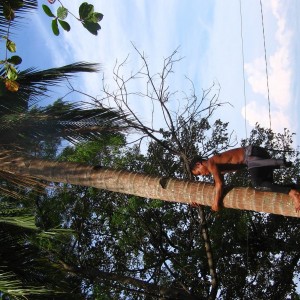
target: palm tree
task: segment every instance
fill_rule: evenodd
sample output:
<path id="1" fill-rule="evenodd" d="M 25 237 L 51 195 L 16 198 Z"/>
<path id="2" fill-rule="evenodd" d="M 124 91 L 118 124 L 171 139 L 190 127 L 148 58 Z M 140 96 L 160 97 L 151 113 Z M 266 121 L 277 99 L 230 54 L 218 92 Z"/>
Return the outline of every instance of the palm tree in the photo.
<path id="1" fill-rule="evenodd" d="M 49 161 L 16 155 L 16 153 L 11 151 L 0 151 L 0 163 L 2 172 L 19 176 L 30 178 L 37 178 L 52 182 L 58 182 L 86 186 L 90 186 L 116 192 L 140 196 L 145 198 L 158 199 L 166 201 L 206 205 L 210 206 L 214 193 L 214 186 L 210 184 L 186 181 L 170 178 L 158 177 L 137 173 L 111 169 L 98 166 L 92 166 L 74 163 Z M 251 210 L 288 216 L 298 217 L 291 200 L 288 195 L 256 191 L 250 188 L 235 188 L 227 192 L 223 201 L 224 207 L 247 210 Z"/>
<path id="2" fill-rule="evenodd" d="M 14 17 L 16 17 L 17 21 L 21 21 L 22 15 L 27 13 L 37 8 L 38 4 L 38 0 L 29 0 L 17 1 L 9 0 L 7 1 L 1 1 L 0 4 L 0 11 L 3 12 L 4 7 L 9 8 L 5 11 L 7 15 L 9 10 L 18 11 L 18 14 Z M 5 34 L 9 25 L 10 25 L 7 19 L 4 14 L 0 14 L 0 32 L 1 34 Z M 12 26 L 16 27 L 19 25 L 17 24 L 12 24 Z"/>
<path id="3" fill-rule="evenodd" d="M 0 102 L 0 115 L 18 112 L 23 112 L 39 102 L 43 97 L 47 97 L 47 93 L 50 87 L 58 85 L 62 82 L 71 78 L 75 74 L 79 72 L 97 72 L 99 67 L 97 64 L 85 63 L 76 63 L 57 68 L 53 68 L 40 71 L 34 68 L 30 68 L 20 72 L 18 75 L 18 80 L 19 88 L 18 92 L 12 92 L 4 88 L 1 89 Z M 3 67 L 0 71 L 1 77 L 5 71 Z"/>
<path id="4" fill-rule="evenodd" d="M 9 112 L 0 116 L 0 145 L 7 147 L 16 146 L 28 149 L 30 145 L 37 147 L 37 144 L 49 140 L 57 140 L 57 142 L 64 140 L 75 143 L 90 139 L 98 138 L 105 133 L 119 131 L 126 129 L 126 125 L 122 121 L 122 115 L 113 110 L 102 107 L 96 108 L 84 106 L 77 103 L 69 103 L 58 99 L 55 103 L 44 108 L 35 107 L 29 110 L 13 112 Z"/>
<path id="5" fill-rule="evenodd" d="M 24 154 L 27 142 L 50 138 L 66 139 L 72 142 L 77 141 L 83 138 L 99 136 L 99 132 L 124 128 L 122 123 L 123 117 L 113 111 L 102 108 L 97 110 L 93 108 L 83 109 L 77 105 L 58 102 L 52 107 L 29 110 L 30 105 L 36 103 L 41 95 L 45 95 L 48 87 L 61 81 L 75 72 L 82 71 L 94 71 L 97 67 L 93 65 L 74 64 L 66 67 L 41 71 L 30 69 L 20 73 L 18 79 L 20 86 L 18 93 L 5 92 L 0 98 L 1 109 L 0 107 L 1 126 L 0 130 L 2 147 L 0 151 L 0 176 L 8 181 L 28 187 L 38 184 L 40 179 L 50 182 L 59 182 L 87 186 L 91 186 L 102 189 L 149 198 L 182 203 L 209 205 L 213 197 L 214 189 L 212 185 L 159 177 L 153 177 L 148 175 L 79 164 L 57 162 L 29 157 Z M 227 193 L 224 199 L 224 206 L 240 209 L 256 210 L 292 216 L 296 216 L 292 204 L 286 196 L 257 192 L 250 189 L 233 189 Z M 15 146 L 22 147 L 22 151 Z"/>
<path id="6" fill-rule="evenodd" d="M 4 89 L 0 97 L 0 147 L 14 152 L 18 150 L 35 156 L 44 149 L 44 144 L 53 143 L 54 147 L 63 140 L 74 143 L 101 137 L 109 132 L 119 131 L 123 127 L 121 115 L 112 110 L 80 103 L 67 103 L 60 99 L 53 104 L 43 108 L 34 106 L 41 98 L 46 96 L 49 87 L 56 85 L 72 76 L 77 72 L 97 72 L 97 65 L 85 63 L 76 63 L 67 66 L 40 71 L 36 71 L 32 68 L 19 73 L 18 81 L 20 88 L 18 92 L 14 93 Z M 42 298 L 45 294 L 52 295 L 57 299 L 63 299 L 80 298 L 80 290 L 75 292 L 74 287 L 79 287 L 81 283 L 67 280 L 67 272 L 56 267 L 46 257 L 50 255 L 38 246 L 32 244 L 29 240 L 37 236 L 42 232 L 34 225 L 34 209 L 24 217 L 17 217 L 1 209 L 1 212 L 6 212 L 6 217 L 2 217 L 0 212 L 0 242 L 5 246 L 1 247 L 2 267 L 0 271 L 0 291 L 12 297 L 34 295 Z M 45 185 L 31 178 L 13 173 L 0 171 L 1 182 L 0 187 L 1 197 L 0 204 L 5 203 L 5 198 L 9 197 L 20 198 L 28 196 L 29 187 L 40 190 L 44 189 Z M 10 203 L 15 211 L 21 212 L 16 201 Z M 39 274 L 46 280 L 42 284 Z M 21 218 L 21 222 L 15 222 Z M 24 187 L 23 191 L 18 188 Z"/>
<path id="7" fill-rule="evenodd" d="M 66 66 L 39 71 L 33 68 L 18 72 L 17 82 L 19 87 L 17 92 L 12 92 L 5 87 L 3 79 L 0 83 L 0 149 L 8 149 L 33 154 L 41 144 L 49 142 L 57 144 L 64 140 L 75 142 L 90 139 L 99 138 L 107 132 L 118 131 L 123 127 L 121 115 L 112 110 L 101 107 L 92 107 L 78 103 L 67 103 L 60 100 L 45 108 L 40 108 L 35 106 L 42 98 L 46 97 L 50 86 L 50 88 L 70 78 L 78 72 L 97 72 L 99 65 L 86 63 L 75 63 Z M 26 187 L 26 197 L 28 193 L 28 187 L 36 186 L 37 180 L 0 170 L 0 176 L 1 180 L 0 191 L 2 195 L 0 201 L 0 240 L 2 245 L 0 253 L 2 264 L 0 272 L 0 295 L 8 293 L 12 298 L 21 296 L 51 294 L 49 287 L 56 293 L 57 289 L 57 275 L 61 274 L 60 282 L 69 282 L 66 278 L 66 272 L 62 272 L 44 257 L 41 249 L 29 242 L 28 237 L 34 237 L 41 232 L 35 227 L 33 211 L 26 212 L 26 216 L 14 216 L 13 211 L 20 213 L 20 208 L 17 203 L 11 202 L 12 210 L 2 209 L 8 197 L 25 197 L 16 186 Z M 27 0 L 23 1 L 0 1 L 0 12 L 9 11 L 13 14 L 17 10 L 15 21 L 20 21 L 21 13 L 26 13 L 37 7 L 37 0 Z M 0 34 L 5 35 L 12 29 L 18 29 L 17 23 L 9 21 L 0 14 Z M 0 76 L 5 77 L 6 73 L 5 66 L 0 71 Z M 46 288 L 40 287 L 42 276 L 45 280 Z M 59 292 L 66 292 L 68 285 L 62 286 Z M 54 279 L 52 287 L 50 281 L 46 279 L 49 274 L 48 279 Z M 62 299 L 71 298 L 63 294 Z M 78 281 L 76 286 L 81 287 Z"/>
<path id="8" fill-rule="evenodd" d="M 66 66 L 39 71 L 32 68 L 20 72 L 18 79 L 20 86 L 18 93 L 5 90 L 0 96 L 0 145 L 7 147 L 10 146 L 23 146 L 24 142 L 30 140 L 61 139 L 65 139 L 72 142 L 80 141 L 86 139 L 98 137 L 104 132 L 124 129 L 125 125 L 122 121 L 123 116 L 112 109 L 105 108 L 100 106 L 97 107 L 81 103 L 66 103 L 60 99 L 53 104 L 45 108 L 38 108 L 34 106 L 38 102 L 47 95 L 49 87 L 57 85 L 71 77 L 78 72 L 98 72 L 98 65 L 89 63 L 75 63 Z"/>
<path id="9" fill-rule="evenodd" d="M 80 282 L 71 280 L 67 277 L 67 273 L 59 269 L 51 260 L 51 246 L 46 249 L 42 249 L 41 244 L 45 243 L 49 245 L 54 241 L 65 240 L 71 232 L 66 231 L 50 231 L 47 233 L 41 231 L 35 224 L 35 219 L 30 209 L 22 207 L 16 208 L 13 202 L 2 198 L 0 202 L 0 240 L 1 244 L 0 253 L 0 259 L 2 263 L 0 267 L 0 290 L 4 295 L 8 295 L 13 299 L 17 299 L 22 296 L 24 297 L 29 296 L 43 299 L 46 295 L 60 293 L 63 299 L 69 299 L 68 294 L 73 294 L 74 298 L 80 299 L 80 287 Z M 56 295 L 55 299 L 60 299 Z"/>

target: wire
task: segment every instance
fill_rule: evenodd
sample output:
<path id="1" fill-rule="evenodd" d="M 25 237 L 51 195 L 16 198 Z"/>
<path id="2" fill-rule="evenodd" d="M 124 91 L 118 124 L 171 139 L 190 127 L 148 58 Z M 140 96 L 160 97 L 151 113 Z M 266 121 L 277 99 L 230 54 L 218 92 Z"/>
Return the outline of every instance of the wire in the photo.
<path id="1" fill-rule="evenodd" d="M 245 116 L 245 120 L 244 124 L 245 128 L 246 139 L 248 139 L 247 126 L 247 108 L 246 106 L 247 104 L 245 84 L 246 80 L 245 79 L 245 66 L 244 48 L 243 29 L 243 20 L 242 9 L 241 0 L 239 0 L 240 16 L 240 31 L 242 50 L 242 58 L 243 66 L 242 64 L 243 76 L 243 88 L 244 96 Z M 249 272 L 249 230 L 248 225 L 247 223 L 246 240 L 246 264 L 247 272 Z"/>
<path id="2" fill-rule="evenodd" d="M 242 66 L 243 74 L 243 87 L 244 99 L 245 113 L 244 122 L 246 138 L 248 138 L 247 127 L 247 107 L 246 109 L 247 102 L 246 98 L 245 77 L 245 72 L 244 68 L 245 64 L 244 52 L 244 48 L 243 29 L 243 24 L 242 9 L 241 0 L 239 0 L 240 10 L 240 31 L 242 50 L 242 62 L 243 62 Z"/>
<path id="3" fill-rule="evenodd" d="M 269 114 L 269 118 L 270 130 L 271 128 L 271 113 L 270 104 L 269 87 L 269 79 L 268 72 L 267 55 L 266 46 L 265 35 L 264 20 L 262 4 L 262 1 L 260 0 L 261 15 L 262 25 L 263 36 L 264 46 L 265 64 L 266 77 L 267 81 L 267 88 L 268 98 Z"/>

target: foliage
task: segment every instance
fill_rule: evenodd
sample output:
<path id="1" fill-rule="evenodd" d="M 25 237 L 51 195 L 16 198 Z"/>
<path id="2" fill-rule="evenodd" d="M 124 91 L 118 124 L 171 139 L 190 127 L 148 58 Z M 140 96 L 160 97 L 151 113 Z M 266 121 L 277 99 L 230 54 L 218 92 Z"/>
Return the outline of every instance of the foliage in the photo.
<path id="1" fill-rule="evenodd" d="M 22 62 L 22 58 L 17 55 L 13 55 L 10 57 L 8 57 L 8 53 L 15 53 L 17 50 L 16 43 L 12 41 L 10 37 L 11 29 L 13 26 L 17 11 L 23 13 L 31 10 L 37 7 L 37 1 L 33 0 L 9 0 L 5 1 L 1 1 L 0 6 L 0 23 L 1 27 L 0 32 L 2 34 L 2 38 L 6 41 L 5 45 L 6 49 L 5 53 L 5 59 L 0 60 L 0 64 L 4 66 L 1 71 L 0 90 L 1 94 L 5 88 L 6 89 L 11 92 L 17 92 L 19 89 L 19 84 L 17 81 L 19 74 L 17 67 Z"/>
<path id="2" fill-rule="evenodd" d="M 56 16 L 46 4 L 42 5 L 44 11 L 46 15 L 53 19 L 51 25 L 53 33 L 57 36 L 59 35 L 59 25 L 66 31 L 70 31 L 71 27 L 68 22 L 65 21 L 69 14 L 73 16 L 79 21 L 80 21 L 85 28 L 92 34 L 97 35 L 99 30 L 101 29 L 99 23 L 103 18 L 103 14 L 94 11 L 94 6 L 85 2 L 82 3 L 79 8 L 79 17 L 75 17 L 74 14 L 70 13 L 68 9 L 64 6 L 61 1 L 57 1 L 62 5 L 57 8 Z M 52 4 L 56 1 L 47 1 Z"/>
<path id="3" fill-rule="evenodd" d="M 57 261 L 83 284 L 85 293 L 92 297 L 120 299 L 197 299 L 208 298 L 210 294 L 211 267 L 207 258 L 206 245 L 201 234 L 205 223 L 210 229 L 212 252 L 219 278 L 218 295 L 220 299 L 282 299 L 295 297 L 296 293 L 293 277 L 298 271 L 298 237 L 296 220 L 249 212 L 225 210 L 212 216 L 209 209 L 205 208 L 206 219 L 201 218 L 197 209 L 181 204 L 170 204 L 129 196 L 124 196 L 88 188 L 65 185 L 61 191 L 55 190 L 49 199 L 43 198 L 39 205 L 46 208 L 40 219 L 41 224 L 49 226 L 60 224 L 68 224 L 76 234 L 69 247 L 61 249 Z M 227 132 L 228 123 L 217 120 L 210 123 L 211 111 L 204 115 L 192 110 L 196 102 L 191 102 L 186 111 L 194 113 L 186 119 L 183 114 L 169 117 L 166 97 L 157 99 L 163 107 L 168 124 L 167 128 L 159 130 L 145 126 L 142 122 L 138 122 L 138 129 L 152 137 L 147 155 L 141 155 L 135 148 L 130 150 L 124 148 L 117 152 L 103 148 L 97 153 L 93 144 L 89 144 L 70 149 L 62 155 L 64 160 L 70 155 L 69 161 L 86 160 L 90 163 L 103 165 L 179 178 L 188 178 L 187 169 L 182 167 L 185 163 L 185 159 L 199 153 L 206 156 L 223 151 L 231 145 L 230 139 L 231 135 Z M 277 135 L 258 126 L 247 143 L 275 146 L 279 149 L 290 149 L 292 140 L 290 134 Z M 239 173 L 226 178 L 227 184 L 246 186 L 250 184 L 243 174 Z M 295 161 L 292 174 L 299 174 L 299 162 L 297 153 L 291 153 L 291 159 Z M 51 224 L 50 216 L 53 211 L 55 222 Z M 153 134 L 161 134 L 159 139 Z M 219 103 L 211 102 L 213 107 Z M 47 216 L 47 222 L 42 221 Z M 120 80 L 127 80 L 119 76 Z M 163 90 L 156 94 L 161 95 Z"/>
<path id="4" fill-rule="evenodd" d="M 70 241 L 70 247 L 64 247 L 57 252 L 56 261 L 60 261 L 66 269 L 72 270 L 74 277 L 84 283 L 84 290 L 87 297 L 103 299 L 159 299 L 159 295 L 168 299 L 202 299 L 208 297 L 210 275 L 205 250 L 200 232 L 202 225 L 196 209 L 182 204 L 174 204 L 128 196 L 123 196 L 105 191 L 67 185 L 60 190 L 54 190 L 49 199 L 39 199 L 39 206 L 43 214 L 39 214 L 39 223 L 54 226 L 65 223 L 75 232 L 75 240 Z M 227 209 L 213 215 L 206 209 L 208 216 L 207 220 L 220 282 L 218 299 L 294 299 L 297 295 L 293 279 L 299 271 L 299 236 L 297 219 Z M 174 155 L 157 143 L 151 143 L 147 155 L 142 155 L 134 148 L 118 148 L 124 143 L 116 142 L 113 136 L 105 142 L 83 144 L 73 148 L 69 148 L 62 153 L 63 160 L 80 161 L 85 160 L 92 164 L 98 164 L 167 176 L 183 177 L 182 164 Z M 212 125 L 201 121 L 193 123 L 196 130 L 188 123 L 187 127 L 196 134 L 207 136 L 207 144 L 216 149 L 225 142 L 226 126 L 218 121 Z M 270 131 L 257 126 L 249 139 L 254 143 L 270 143 L 267 139 L 259 139 Z M 284 144 L 289 149 L 291 135 L 287 132 L 282 135 L 272 135 L 274 145 Z M 248 181 L 244 180 L 244 174 L 239 173 L 228 177 L 227 181 L 234 185 L 248 185 Z M 294 169 L 291 173 L 299 174 L 299 161 L 297 152 L 286 153 L 286 158 L 295 160 Z M 171 143 L 172 139 L 167 136 L 165 142 Z M 199 123 L 206 125 L 200 131 Z M 187 133 L 187 129 L 183 126 L 181 131 Z M 209 131 L 214 134 L 209 140 Z M 222 131 L 222 139 L 214 138 L 219 136 Z M 186 137 L 182 133 L 182 144 Z M 52 217 L 55 222 L 51 224 Z"/>
<path id="5" fill-rule="evenodd" d="M 151 294 L 152 299 L 156 299 L 157 287 L 161 290 L 169 288 L 175 291 L 183 286 L 196 298 L 201 294 L 201 299 L 208 297 L 209 290 L 205 282 L 209 281 L 209 273 L 204 246 L 200 233 L 201 224 L 196 209 L 190 209 L 184 205 L 148 201 L 133 197 L 121 198 L 111 193 L 79 188 L 77 204 L 80 208 L 68 215 L 74 218 L 71 222 L 83 232 L 77 246 L 81 249 L 80 260 L 81 267 L 77 268 L 77 276 L 83 278 L 96 296 L 100 290 L 101 296 L 116 299 L 126 299 L 126 295 L 132 299 L 147 299 L 147 294 Z M 208 218 L 208 223 L 220 282 L 219 299 L 288 299 L 296 296 L 294 277 L 299 271 L 298 260 L 299 237 L 297 219 L 241 211 L 225 210 Z M 170 176 L 181 176 L 180 163 L 175 161 L 161 145 L 152 143 L 147 157 L 137 157 L 131 162 L 149 173 Z M 286 136 L 274 135 L 273 144 L 284 140 L 286 146 L 291 146 L 288 142 L 290 137 L 287 131 Z M 227 179 L 233 184 L 240 184 L 239 176 L 244 177 L 243 173 Z M 218 121 L 214 135 L 226 129 Z M 77 257 L 73 255 L 74 262 L 68 260 L 68 264 L 79 265 Z M 255 129 L 250 140 L 255 142 Z M 260 128 L 260 133 L 263 134 L 269 131 Z M 188 299 L 186 294 L 178 299 Z M 84 209 L 80 202 L 84 198 Z M 165 294 L 171 296 L 171 290 Z M 168 165 L 173 173 L 168 172 Z M 144 297 L 140 294 L 143 289 Z M 73 200 L 76 193 L 71 196 Z M 95 270 L 92 266 L 98 266 Z"/>
<path id="6" fill-rule="evenodd" d="M 116 132 L 122 130 L 122 119 L 115 111 L 102 108 L 95 108 L 86 106 L 85 110 L 82 105 L 74 103 L 69 103 L 59 100 L 44 108 L 38 107 L 34 107 L 28 111 L 14 112 L 9 112 L 0 116 L 1 125 L 0 130 L 1 135 L 0 144 L 5 145 L 7 149 L 11 144 L 14 147 L 18 146 L 33 152 L 34 154 L 38 153 L 39 149 L 43 149 L 45 144 L 58 144 L 64 141 L 75 143 L 82 141 L 100 138 L 107 132 Z"/>
<path id="7" fill-rule="evenodd" d="M 21 63 L 21 58 L 15 54 L 17 47 L 15 42 L 11 40 L 10 35 L 19 19 L 20 13 L 29 11 L 36 8 L 37 1 L 1 1 L 0 8 L 1 14 L 0 18 L 1 26 L 0 31 L 6 41 L 6 58 L 2 61 L 0 89 L 1 148 L 18 149 L 39 157 L 54 159 L 59 145 L 64 139 L 73 142 L 94 140 L 102 136 L 99 131 L 105 136 L 104 130 L 112 132 L 120 129 L 122 118 L 112 110 L 84 105 L 66 103 L 61 100 L 45 108 L 34 106 L 42 97 L 46 96 L 49 88 L 69 78 L 76 72 L 95 72 L 97 68 L 96 64 L 77 63 L 62 67 L 39 71 L 33 68 L 22 71 L 17 70 L 17 66 Z M 64 244 L 69 245 L 72 239 L 72 231 L 64 231 L 62 222 L 39 222 L 38 211 L 42 216 L 42 210 L 37 199 L 46 197 L 46 193 L 37 195 L 35 191 L 43 191 L 45 187 L 41 181 L 36 189 L 37 180 L 1 171 L 0 198 L 0 258 L 1 262 L 0 273 L 0 297 L 11 299 L 30 296 L 30 299 L 44 299 L 48 296 L 54 299 L 81 299 L 83 282 L 71 276 L 61 263 L 53 260 L 56 252 Z M 85 16 L 85 22 L 96 22 L 95 17 L 101 17 L 92 11 L 89 16 Z M 63 11 L 59 10 L 59 17 L 62 18 Z M 51 194 L 51 188 L 45 191 Z M 7 53 L 14 53 L 11 57 Z"/>
<path id="8" fill-rule="evenodd" d="M 5 45 L 6 49 L 4 59 L 0 60 L 0 64 L 2 67 L 0 70 L 1 75 L 0 79 L 0 95 L 5 95 L 8 91 L 12 93 L 18 92 L 22 83 L 22 75 L 17 68 L 22 62 L 22 58 L 15 54 L 17 50 L 17 45 L 11 38 L 11 32 L 15 24 L 15 18 L 17 18 L 17 13 L 21 14 L 37 8 L 37 0 L 7 0 L 0 2 L 0 33 L 2 38 L 6 41 Z M 101 28 L 99 24 L 103 17 L 102 13 L 94 12 L 94 6 L 85 2 L 79 6 L 79 18 L 75 17 L 69 10 L 62 5 L 57 9 L 57 15 L 53 14 L 50 8 L 45 4 L 42 6 L 45 12 L 49 17 L 53 18 L 52 23 L 52 30 L 55 35 L 59 35 L 59 25 L 66 31 L 70 31 L 71 27 L 65 20 L 69 14 L 72 15 L 83 24 L 86 29 L 93 34 L 96 35 Z M 49 3 L 53 3 L 56 1 L 49 1 Z M 10 52 L 12 55 L 8 56 Z"/>
<path id="9" fill-rule="evenodd" d="M 0 269 L 0 290 L 4 293 L 3 297 L 9 296 L 9 299 L 19 299 L 19 297 L 25 297 L 30 295 L 31 299 L 43 299 L 47 295 L 51 295 L 57 300 L 70 289 L 71 281 L 67 282 L 66 274 L 63 274 L 56 265 L 52 263 L 49 250 L 41 248 L 41 243 L 58 241 L 62 242 L 70 233 L 65 231 L 53 230 L 46 232 L 41 231 L 35 224 L 33 213 L 32 201 L 27 201 L 27 207 L 25 200 L 19 203 L 11 198 L 7 198 L 1 197 L 0 204 L 0 239 L 1 243 L 0 252 L 0 258 L 2 262 Z M 67 296 L 62 299 L 69 299 Z M 55 281 L 60 277 L 60 281 Z M 31 194 L 31 198 L 35 195 Z"/>
<path id="10" fill-rule="evenodd" d="M 211 297 L 211 283 L 212 271 L 218 272 L 219 280 L 218 293 L 219 299 L 281 299 L 297 297 L 293 277 L 299 270 L 299 236 L 296 220 L 255 213 L 225 210 L 213 216 L 208 208 L 201 208 L 207 217 L 201 218 L 200 209 L 181 204 L 163 203 L 159 201 L 126 196 L 86 187 L 77 187 L 66 184 L 52 184 L 44 194 L 35 195 L 28 184 L 21 194 L 33 201 L 27 206 L 23 202 L 1 212 L 6 214 L 0 223 L 1 257 L 9 269 L 2 272 L 8 278 L 17 277 L 25 293 L 27 287 L 46 286 L 48 290 L 65 293 L 51 295 L 52 298 L 145 299 L 201 299 Z M 188 161 L 194 154 L 209 155 L 220 152 L 231 146 L 230 135 L 227 131 L 227 123 L 220 120 L 209 122 L 213 112 L 220 104 L 215 94 L 210 98 L 208 108 L 200 107 L 211 89 L 206 90 L 199 104 L 195 94 L 191 97 L 181 113 L 172 114 L 168 106 L 172 95 L 164 83 L 168 74 L 172 73 L 173 56 L 166 58 L 162 74 L 151 75 L 145 57 L 143 68 L 130 78 L 146 74 L 147 93 L 130 93 L 158 102 L 163 112 L 166 128 L 147 127 L 130 109 L 126 87 L 127 79 L 115 72 L 121 90 L 119 94 L 106 93 L 118 101 L 125 98 L 124 103 L 117 103 L 118 108 L 126 107 L 131 114 L 118 114 L 108 117 L 109 128 L 112 128 L 110 121 L 122 121 L 126 117 L 126 125 L 133 127 L 152 139 L 147 153 L 142 156 L 137 147 L 125 148 L 125 137 L 112 131 L 100 134 L 96 110 L 81 110 L 75 106 L 61 102 L 44 109 L 39 108 L 29 109 L 29 97 L 43 95 L 47 86 L 61 78 L 55 69 L 37 74 L 38 82 L 34 74 L 27 83 L 28 91 L 21 98 L 25 102 L 9 102 L 10 90 L 3 92 L 1 100 L 6 101 L 1 113 L 1 123 L 12 135 L 7 144 L 44 142 L 37 155 L 54 155 L 48 150 L 49 140 L 65 138 L 78 143 L 62 152 L 59 158 L 64 160 L 118 168 L 180 178 L 189 178 Z M 290 150 L 292 136 L 287 132 L 280 136 L 258 126 L 248 142 Z M 90 31 L 97 32 L 97 25 L 90 27 L 89 22 L 98 24 L 100 17 L 89 4 L 85 4 L 78 14 Z M 56 34 L 59 24 L 65 29 L 70 29 L 66 24 L 67 10 L 62 7 L 55 14 L 46 9 L 53 19 Z M 293 152 L 290 157 L 296 162 L 290 176 L 278 175 L 277 179 L 295 181 L 299 170 L 299 155 Z M 225 179 L 228 184 L 248 186 L 248 180 L 236 174 Z M 50 236 L 44 233 L 59 228 L 71 230 L 67 234 Z M 77 126 L 81 122 L 87 124 L 89 134 L 96 135 L 96 140 L 85 139 L 86 135 L 85 127 Z M 33 223 L 32 202 L 36 203 L 36 229 Z M 209 226 L 211 239 L 204 240 L 202 232 Z M 1 198 L 1 203 L 10 202 L 11 197 Z M 212 252 L 207 250 L 207 241 L 211 242 Z M 156 85 L 156 77 L 162 78 L 163 82 Z M 20 209 L 26 207 L 26 214 L 21 215 Z M 212 254 L 216 267 L 211 265 L 212 258 L 207 257 Z M 8 72 L 5 68 L 2 74 L 4 79 Z M 6 184 L 5 189 L 9 190 L 12 185 Z M 19 91 L 27 85 L 21 83 Z M 133 116 L 135 123 L 127 116 Z M 19 83 L 21 77 L 19 73 L 17 78 Z M 66 132 L 69 126 L 72 132 Z M 34 152 L 31 145 L 29 151 Z M 10 49 L 15 50 L 11 43 Z"/>

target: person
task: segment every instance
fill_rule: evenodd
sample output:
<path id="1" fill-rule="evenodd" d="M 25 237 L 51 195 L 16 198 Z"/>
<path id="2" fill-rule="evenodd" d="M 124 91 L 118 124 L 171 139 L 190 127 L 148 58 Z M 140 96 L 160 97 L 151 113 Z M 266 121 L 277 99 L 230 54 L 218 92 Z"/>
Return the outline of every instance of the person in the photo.
<path id="1" fill-rule="evenodd" d="M 250 146 L 232 149 L 205 159 L 199 156 L 195 156 L 190 163 L 190 168 L 193 175 L 212 175 L 215 183 L 215 197 L 212 206 L 212 210 L 217 211 L 221 208 L 221 203 L 224 181 L 222 174 L 239 170 L 247 167 L 249 171 L 252 185 L 256 190 L 288 194 L 293 199 L 296 212 L 300 212 L 300 192 L 292 186 L 285 186 L 274 183 L 273 176 L 273 169 L 290 167 L 291 163 L 287 162 L 283 159 L 275 159 L 271 158 L 267 150 L 264 148 L 258 146 L 250 145 Z"/>

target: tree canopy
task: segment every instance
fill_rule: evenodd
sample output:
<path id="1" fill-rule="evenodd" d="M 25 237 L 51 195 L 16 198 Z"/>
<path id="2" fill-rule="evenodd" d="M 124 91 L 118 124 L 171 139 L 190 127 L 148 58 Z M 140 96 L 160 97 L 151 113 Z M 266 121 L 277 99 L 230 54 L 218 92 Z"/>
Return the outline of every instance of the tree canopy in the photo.
<path id="1" fill-rule="evenodd" d="M 161 71 L 152 75 L 145 55 L 136 48 L 143 66 L 127 77 L 121 73 L 126 61 L 115 67 L 114 74 L 117 89 L 112 91 L 104 82 L 102 98 L 90 96 L 89 101 L 65 102 L 62 98 L 46 107 L 39 107 L 38 100 L 47 93 L 48 87 L 68 78 L 77 72 L 94 72 L 99 67 L 95 64 L 77 63 L 59 68 L 39 71 L 31 69 L 14 73 L 17 58 L 6 58 L 3 63 L 0 115 L 0 193 L 0 260 L 0 297 L 16 298 L 21 296 L 36 299 L 137 299 L 298 299 L 297 282 L 299 271 L 299 242 L 298 219 L 289 217 L 252 211 L 247 196 L 242 196 L 245 210 L 224 209 L 215 214 L 206 206 L 193 207 L 174 198 L 172 202 L 159 201 L 159 195 L 149 197 L 147 181 L 135 187 L 138 175 L 134 175 L 128 186 L 141 192 L 140 196 L 111 192 L 105 187 L 106 181 L 122 178 L 121 170 L 162 178 L 159 184 L 163 189 L 169 178 L 187 182 L 194 181 L 189 170 L 189 160 L 196 154 L 208 156 L 238 145 L 228 130 L 228 122 L 214 118 L 214 112 L 225 104 L 219 101 L 219 88 L 214 84 L 197 96 L 192 82 L 187 80 L 191 93 L 181 101 L 179 107 L 173 106 L 176 93 L 169 90 L 168 79 L 173 72 L 173 65 L 179 61 L 177 49 L 163 61 Z M 289 174 L 281 170 L 276 172 L 276 180 L 281 183 L 297 182 L 299 175 L 299 152 L 293 149 L 293 135 L 287 130 L 278 134 L 257 124 L 249 138 L 241 141 L 240 146 L 250 144 L 261 145 L 273 150 L 272 156 L 279 157 L 284 154 L 286 159 L 294 162 Z M 2 30 L 6 34 L 15 13 L 24 12 L 35 7 L 37 1 L 4 1 L 0 9 L 4 14 Z M 101 16 L 87 3 L 79 8 L 80 21 L 93 33 L 97 32 Z M 152 108 L 152 122 L 146 124 L 131 107 L 132 97 L 151 102 Z M 83 184 L 85 177 L 84 168 L 97 172 L 108 168 L 111 172 L 104 180 L 96 176 L 90 180 L 103 182 L 104 188 L 98 189 Z M 52 18 L 52 29 L 56 35 L 58 25 L 67 30 L 67 10 L 62 4 L 57 14 L 44 7 L 45 12 Z M 226 185 L 243 188 L 250 184 L 245 170 L 225 176 Z M 202 193 L 209 204 L 209 196 L 213 191 L 212 178 L 199 178 L 207 183 Z M 130 90 L 130 82 L 142 79 L 147 83 L 145 91 Z M 139 134 L 137 141 L 130 143 L 128 136 L 130 130 Z M 154 119 L 158 115 L 163 117 L 164 127 Z M 191 193 L 184 185 L 180 193 Z M 9 42 L 6 46 L 13 50 L 14 45 Z M 114 109 L 104 103 L 114 103 Z M 141 152 L 140 144 L 147 145 Z M 70 180 L 77 177 L 76 185 Z M 121 182 L 114 183 L 116 190 Z"/>

